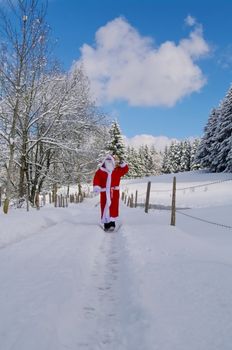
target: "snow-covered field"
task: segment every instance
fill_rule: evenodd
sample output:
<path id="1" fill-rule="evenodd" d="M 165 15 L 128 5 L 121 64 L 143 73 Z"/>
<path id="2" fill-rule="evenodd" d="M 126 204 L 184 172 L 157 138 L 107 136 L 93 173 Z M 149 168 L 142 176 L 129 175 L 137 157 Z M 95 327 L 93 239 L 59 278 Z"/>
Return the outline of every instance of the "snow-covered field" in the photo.
<path id="1" fill-rule="evenodd" d="M 176 176 L 176 185 L 177 191 L 176 193 L 177 207 L 184 208 L 197 208 L 219 206 L 228 204 L 228 205 L 232 204 L 232 200 L 231 196 L 232 192 L 232 173 L 207 173 L 203 171 L 194 171 L 186 173 L 170 174 L 153 177 L 148 177 L 143 179 L 129 180 L 123 181 L 123 190 L 128 190 L 129 193 L 135 193 L 136 189 L 138 192 L 138 203 L 145 203 L 147 183 L 150 179 L 152 183 L 151 187 L 150 202 L 155 204 L 166 205 L 171 205 L 172 184 L 174 175 Z"/>
<path id="2" fill-rule="evenodd" d="M 106 233 L 97 225 L 99 218 L 98 197 L 90 199 L 81 204 L 74 204 L 66 208 L 43 207 L 40 211 L 32 210 L 28 213 L 21 210 L 12 210 L 8 216 L 0 215 L 0 350 L 61 350 L 66 349 L 77 350 L 81 349 L 98 350 L 230 350 L 232 338 L 232 228 L 232 181 L 223 181 L 232 179 L 232 174 L 208 174 L 196 172 L 177 175 L 177 206 L 181 208 L 190 207 L 177 214 L 176 227 L 170 226 L 170 210 L 151 210 L 146 215 L 142 208 L 130 209 L 121 203 L 121 220 L 123 224 L 118 232 Z M 151 179 L 152 185 L 151 202 L 155 204 L 170 205 L 170 193 L 173 175 L 165 175 Z M 132 194 L 137 188 L 142 202 L 145 197 L 147 179 L 123 181 L 123 188 Z M 204 222 L 189 216 L 196 217 L 210 222 Z M 158 190 L 166 192 L 154 192 Z"/>

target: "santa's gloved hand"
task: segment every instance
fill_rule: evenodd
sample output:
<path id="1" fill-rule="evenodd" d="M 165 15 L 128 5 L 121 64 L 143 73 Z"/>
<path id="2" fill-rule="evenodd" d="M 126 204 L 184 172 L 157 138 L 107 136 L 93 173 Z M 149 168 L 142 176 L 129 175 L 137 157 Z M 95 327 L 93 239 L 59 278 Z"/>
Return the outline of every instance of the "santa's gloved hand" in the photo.
<path id="1" fill-rule="evenodd" d="M 93 188 L 93 192 L 97 194 L 99 194 L 101 191 L 101 187 L 99 186 L 94 186 Z"/>
<path id="2" fill-rule="evenodd" d="M 122 167 L 126 166 L 128 164 L 122 159 L 120 159 L 119 166 Z"/>

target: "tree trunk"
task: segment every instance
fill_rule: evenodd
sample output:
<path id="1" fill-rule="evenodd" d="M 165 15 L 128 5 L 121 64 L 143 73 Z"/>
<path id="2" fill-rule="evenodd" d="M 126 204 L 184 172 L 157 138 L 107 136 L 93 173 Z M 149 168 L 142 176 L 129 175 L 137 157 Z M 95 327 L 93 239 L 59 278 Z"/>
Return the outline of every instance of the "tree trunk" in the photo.
<path id="1" fill-rule="evenodd" d="M 8 165 L 7 170 L 7 174 L 6 191 L 6 198 L 5 198 L 3 210 L 6 215 L 8 212 L 9 204 L 12 193 L 12 181 L 11 177 L 13 172 L 14 151 L 14 144 L 10 144 L 10 149 L 9 153 L 10 153 Z"/>

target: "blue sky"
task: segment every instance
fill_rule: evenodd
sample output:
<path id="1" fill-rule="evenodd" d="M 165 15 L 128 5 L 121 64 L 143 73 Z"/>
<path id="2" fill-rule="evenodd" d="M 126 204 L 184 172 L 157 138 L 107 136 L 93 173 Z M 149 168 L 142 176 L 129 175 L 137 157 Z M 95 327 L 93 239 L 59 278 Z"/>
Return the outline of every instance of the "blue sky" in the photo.
<path id="1" fill-rule="evenodd" d="M 156 136 L 166 136 L 170 138 L 184 138 L 201 135 L 211 108 L 218 105 L 232 82 L 232 23 L 231 19 L 232 1 L 164 0 L 84 0 L 49 0 L 48 21 L 51 26 L 54 38 L 59 39 L 54 51 L 67 71 L 75 61 L 82 59 L 92 83 L 92 87 L 103 109 L 117 118 L 125 135 L 130 138 L 136 135 L 145 134 Z"/>

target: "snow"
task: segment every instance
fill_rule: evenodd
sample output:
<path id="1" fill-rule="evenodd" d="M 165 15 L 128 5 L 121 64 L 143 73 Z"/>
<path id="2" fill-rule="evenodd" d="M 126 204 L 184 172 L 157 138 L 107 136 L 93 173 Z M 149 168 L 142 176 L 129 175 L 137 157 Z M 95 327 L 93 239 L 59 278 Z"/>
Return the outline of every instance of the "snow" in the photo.
<path id="1" fill-rule="evenodd" d="M 170 226 L 170 210 L 150 210 L 147 215 L 142 208 L 129 208 L 121 203 L 121 220 L 123 224 L 118 232 L 106 233 L 99 227 L 99 213 L 98 196 L 78 204 L 69 205 L 69 208 L 54 208 L 48 205 L 37 211 L 10 210 L 9 215 L 0 214 L 0 311 L 0 348 L 4 350 L 49 350 L 78 349 L 137 350 L 230 350 L 232 329 L 232 257 L 231 253 L 232 237 L 232 229 L 200 221 L 177 213 L 176 227 Z M 189 194 L 188 204 L 193 208 L 180 211 L 189 215 L 231 226 L 232 198 L 226 195 L 231 193 L 232 181 L 225 181 L 208 186 L 208 191 L 201 193 L 199 188 Z M 208 174 L 200 172 L 177 174 L 177 187 L 183 188 L 232 178 L 232 174 Z M 151 178 L 153 189 L 170 189 L 173 175 L 165 175 Z M 128 189 L 129 194 L 137 188 L 140 192 L 145 189 L 147 179 L 123 180 L 123 187 Z M 153 200 L 170 201 L 169 192 L 161 192 L 162 197 L 157 197 L 157 193 L 153 193 Z M 179 200 L 179 206 L 184 205 L 184 194 Z"/>

